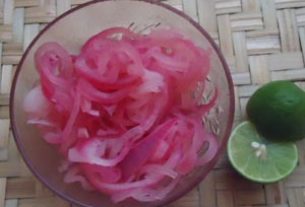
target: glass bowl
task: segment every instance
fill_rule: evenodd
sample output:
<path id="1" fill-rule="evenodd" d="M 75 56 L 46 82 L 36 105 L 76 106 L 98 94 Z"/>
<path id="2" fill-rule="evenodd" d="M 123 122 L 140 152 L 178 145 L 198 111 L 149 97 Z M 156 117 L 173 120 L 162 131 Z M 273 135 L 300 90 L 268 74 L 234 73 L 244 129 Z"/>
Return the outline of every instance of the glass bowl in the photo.
<path id="1" fill-rule="evenodd" d="M 33 55 L 37 48 L 45 42 L 51 41 L 55 41 L 61 44 L 71 53 L 79 51 L 80 47 L 88 38 L 106 28 L 117 26 L 131 26 L 137 31 L 144 31 L 152 27 L 160 26 L 168 26 L 177 28 L 186 36 L 190 38 L 199 46 L 203 48 L 209 48 L 211 52 L 212 67 L 207 82 L 207 89 L 202 97 L 207 98 L 212 90 L 217 88 L 219 92 L 218 103 L 208 115 L 204 117 L 205 123 L 209 130 L 216 134 L 220 145 L 217 155 L 206 166 L 197 168 L 196 170 L 183 178 L 176 188 L 163 200 L 149 203 L 145 203 L 146 206 L 161 206 L 173 201 L 184 195 L 197 185 L 212 169 L 225 146 L 232 127 L 234 111 L 234 99 L 233 86 L 228 67 L 222 54 L 206 31 L 198 24 L 183 13 L 167 5 L 155 1 L 125 0 L 107 0 L 105 1 L 92 1 L 77 7 L 65 13 L 46 26 L 32 42 L 24 53 L 14 78 L 10 99 L 10 114 L 13 133 L 19 149 L 26 163 L 36 177 L 50 189 L 58 195 L 70 202 L 77 205 L 85 207 L 102 207 L 131 206 L 135 207 L 144 205 L 144 204 L 133 201 L 124 202 L 117 204 L 112 203 L 109 198 L 98 193 L 88 192 L 84 190 L 77 184 L 65 184 L 63 181 L 63 175 L 57 171 L 61 159 L 57 152 L 49 145 L 45 143 L 34 126 L 26 125 L 26 115 L 22 108 L 23 99 L 38 79 L 38 74 L 35 68 Z"/>

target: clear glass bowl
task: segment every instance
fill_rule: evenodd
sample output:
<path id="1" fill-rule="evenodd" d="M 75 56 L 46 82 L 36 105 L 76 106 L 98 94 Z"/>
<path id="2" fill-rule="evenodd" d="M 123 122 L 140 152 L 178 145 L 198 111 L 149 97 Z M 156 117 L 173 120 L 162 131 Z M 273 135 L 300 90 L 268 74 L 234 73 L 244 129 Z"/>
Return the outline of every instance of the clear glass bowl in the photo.
<path id="1" fill-rule="evenodd" d="M 37 178 L 58 195 L 70 202 L 85 207 L 102 207 L 131 206 L 135 207 L 140 206 L 161 206 L 173 201 L 184 195 L 197 185 L 212 169 L 225 146 L 232 127 L 234 111 L 234 99 L 233 86 L 228 67 L 220 51 L 206 31 L 200 26 L 183 13 L 167 5 L 153 1 L 125 0 L 110 0 L 106 1 L 94 1 L 84 4 L 69 11 L 56 19 L 45 27 L 29 46 L 22 58 L 13 81 L 13 85 L 11 93 L 10 108 L 11 123 L 15 139 L 22 155 L 28 166 Z M 38 79 L 38 75 L 35 68 L 33 55 L 37 48 L 45 42 L 51 41 L 55 41 L 61 44 L 71 52 L 77 53 L 82 45 L 88 38 L 104 29 L 115 26 L 131 26 L 136 31 L 144 31 L 152 27 L 161 26 L 177 27 L 184 35 L 190 38 L 198 45 L 202 47 L 211 49 L 212 68 L 209 75 L 208 88 L 203 95 L 204 99 L 208 97 L 210 92 L 216 87 L 219 91 L 219 96 L 217 105 L 205 118 L 206 126 L 217 135 L 220 145 L 217 155 L 208 165 L 197 169 L 184 178 L 175 189 L 163 200 L 151 203 L 124 202 L 119 204 L 113 204 L 108 197 L 97 193 L 87 192 L 81 188 L 78 184 L 65 184 L 63 181 L 63 175 L 59 173 L 57 169 L 61 159 L 54 149 L 43 141 L 35 127 L 26 124 L 26 115 L 22 108 L 23 99 Z"/>

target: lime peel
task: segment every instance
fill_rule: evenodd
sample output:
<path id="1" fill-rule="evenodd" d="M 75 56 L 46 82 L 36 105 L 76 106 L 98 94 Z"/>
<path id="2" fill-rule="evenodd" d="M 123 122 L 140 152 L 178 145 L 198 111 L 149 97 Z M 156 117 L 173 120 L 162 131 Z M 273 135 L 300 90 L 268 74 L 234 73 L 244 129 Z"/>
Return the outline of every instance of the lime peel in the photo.
<path id="1" fill-rule="evenodd" d="M 258 131 L 267 139 L 279 142 L 279 141 L 286 142 L 296 141 L 305 138 L 305 92 L 292 82 L 282 80 L 280 81 L 273 81 L 264 85 L 256 91 L 250 98 L 246 107 L 246 111 L 249 119 L 255 126 Z"/>

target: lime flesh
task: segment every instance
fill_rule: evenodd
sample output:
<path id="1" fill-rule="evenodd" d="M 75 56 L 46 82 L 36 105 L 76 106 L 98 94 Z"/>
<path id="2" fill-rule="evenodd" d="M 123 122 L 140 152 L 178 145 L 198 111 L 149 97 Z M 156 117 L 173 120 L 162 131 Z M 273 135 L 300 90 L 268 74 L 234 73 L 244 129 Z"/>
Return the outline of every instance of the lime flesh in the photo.
<path id="1" fill-rule="evenodd" d="M 297 165 L 298 159 L 298 154 L 296 145 L 293 143 L 286 143 L 282 142 L 278 143 L 270 142 L 258 134 L 254 126 L 249 122 L 243 122 L 234 129 L 229 139 L 228 146 L 228 151 L 229 159 L 233 167 L 243 176 L 253 181 L 263 183 L 270 183 L 278 181 L 286 177 L 294 170 Z"/>

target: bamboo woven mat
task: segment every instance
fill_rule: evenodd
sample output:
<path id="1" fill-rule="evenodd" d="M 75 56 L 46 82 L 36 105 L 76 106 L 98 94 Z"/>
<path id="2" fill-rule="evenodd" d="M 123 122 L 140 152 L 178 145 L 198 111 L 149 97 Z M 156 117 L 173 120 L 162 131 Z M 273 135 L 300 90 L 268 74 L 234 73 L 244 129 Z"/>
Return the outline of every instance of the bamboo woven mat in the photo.
<path id="1" fill-rule="evenodd" d="M 271 80 L 282 79 L 288 79 L 296 82 L 305 89 L 305 0 L 167 0 L 166 3 L 184 11 L 206 28 L 221 48 L 230 66 L 235 85 L 236 99 L 236 124 L 244 119 L 244 109 L 249 97 L 258 86 Z M 0 75 L 0 207 L 67 207 L 71 205 L 52 194 L 33 177 L 23 162 L 13 141 L 9 123 L 9 95 L 12 78 L 17 64 L 25 48 L 44 25 L 65 11 L 76 5 L 86 2 L 86 0 L 0 0 L 0 62 L 1 66 Z M 305 207 L 305 141 L 299 142 L 300 164 L 294 174 L 282 182 L 270 185 L 254 184 L 243 179 L 231 169 L 225 155 L 203 183 L 185 197 L 169 206 L 172 207 Z"/>

